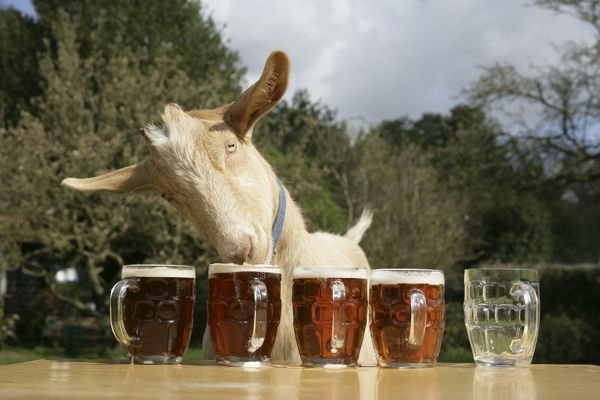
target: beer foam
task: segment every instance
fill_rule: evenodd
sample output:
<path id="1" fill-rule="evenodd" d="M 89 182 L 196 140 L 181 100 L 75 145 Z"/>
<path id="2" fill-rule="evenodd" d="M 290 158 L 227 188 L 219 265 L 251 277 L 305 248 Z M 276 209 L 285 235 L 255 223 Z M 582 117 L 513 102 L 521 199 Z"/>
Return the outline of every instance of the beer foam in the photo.
<path id="1" fill-rule="evenodd" d="M 309 278 L 315 278 L 324 279 L 331 278 L 354 279 L 368 279 L 368 271 L 366 268 L 346 267 L 326 267 L 296 267 L 293 272 L 293 277 L 302 279 Z"/>
<path id="2" fill-rule="evenodd" d="M 273 273 L 277 274 L 281 274 L 281 270 L 278 266 L 274 265 L 260 264 L 251 265 L 225 264 L 220 264 L 209 264 L 209 276 L 214 274 L 221 273 L 251 272 Z"/>
<path id="3" fill-rule="evenodd" d="M 398 284 L 396 283 L 413 284 L 444 285 L 444 276 L 443 272 L 439 270 L 413 269 L 381 269 L 372 271 L 370 280 L 371 285 L 380 284 Z"/>
<path id="4" fill-rule="evenodd" d="M 142 264 L 138 265 L 127 265 L 123 267 L 122 274 L 122 279 L 135 277 L 156 278 L 190 278 L 194 279 L 196 276 L 195 268 L 189 266 L 173 265 L 145 265 Z"/>

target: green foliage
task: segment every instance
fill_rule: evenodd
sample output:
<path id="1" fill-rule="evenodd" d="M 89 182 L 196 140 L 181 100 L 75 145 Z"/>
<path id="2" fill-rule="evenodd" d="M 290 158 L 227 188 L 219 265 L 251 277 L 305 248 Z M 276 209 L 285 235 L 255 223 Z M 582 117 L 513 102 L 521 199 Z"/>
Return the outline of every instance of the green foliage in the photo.
<path id="1" fill-rule="evenodd" d="M 3 318 L 0 318 L 0 348 L 1 350 L 4 344 L 10 339 L 15 340 L 16 338 L 16 325 L 20 318 L 20 316 L 14 313 L 10 315 L 0 315 Z"/>
<path id="2" fill-rule="evenodd" d="M 39 73 L 45 83 L 43 95 L 35 99 L 35 113 L 24 113 L 17 126 L 1 133 L 0 160 L 0 177 L 6 184 L 0 193 L 1 217 L 0 231 L 3 268 L 21 267 L 30 275 L 41 277 L 59 303 L 62 315 L 99 315 L 104 313 L 108 291 L 118 276 L 119 266 L 129 262 L 155 262 L 205 265 L 214 258 L 214 253 L 187 222 L 156 198 L 141 196 L 84 195 L 61 188 L 60 181 L 67 176 L 92 176 L 107 170 L 136 163 L 146 157 L 145 143 L 136 130 L 149 121 L 158 119 L 162 105 L 172 101 L 187 105 L 221 104 L 236 91 L 239 83 L 230 81 L 231 76 L 221 76 L 199 85 L 182 69 L 182 58 L 170 44 L 164 44 L 155 49 L 150 60 L 145 49 L 125 45 L 117 38 L 110 44 L 111 56 L 105 57 L 106 48 L 91 40 L 83 52 L 74 17 L 59 11 L 50 27 L 53 43 L 48 42 L 39 62 Z M 80 286 L 75 288 L 59 284 L 54 279 L 55 270 L 68 266 L 76 268 L 81 279 Z M 218 65 L 225 65 L 237 71 L 237 62 L 224 56 L 213 62 Z M 215 28 L 195 13 L 195 24 L 211 30 Z M 105 15 L 100 13 L 95 17 L 101 25 Z M 207 75 L 213 66 L 204 68 Z M 203 329 L 201 322 L 196 328 Z"/>
<path id="3" fill-rule="evenodd" d="M 540 325 L 539 344 L 536 349 L 534 362 L 558 364 L 567 363 L 577 364 L 580 363 L 597 363 L 600 358 L 598 352 L 594 351 L 597 341 L 592 340 L 599 335 L 594 335 L 593 329 L 589 322 L 581 319 L 571 317 L 564 314 L 548 315 L 543 318 Z"/>
<path id="4" fill-rule="evenodd" d="M 41 349 L 37 351 L 26 348 L 17 347 L 4 350 L 0 350 L 0 365 L 10 364 L 24 362 L 36 360 L 44 357 L 47 353 L 42 351 Z"/>
<path id="5" fill-rule="evenodd" d="M 82 58 L 93 56 L 108 60 L 115 56 L 120 56 L 124 50 L 139 54 L 138 67 L 148 72 L 154 70 L 154 61 L 165 56 L 176 57 L 175 66 L 191 80 L 189 88 L 198 95 L 191 102 L 181 101 L 183 108 L 220 106 L 224 103 L 231 101 L 240 90 L 240 80 L 246 70 L 240 66 L 238 54 L 226 46 L 219 30 L 212 19 L 204 14 L 200 2 L 184 0 L 171 0 L 167 2 L 159 0 L 138 1 L 120 0 L 101 2 L 90 0 L 33 0 L 41 28 L 52 31 L 53 25 L 63 11 L 67 14 L 76 38 L 77 49 Z"/>
<path id="6" fill-rule="evenodd" d="M 335 113 L 325 106 L 311 101 L 306 91 L 298 91 L 290 103 L 284 101 L 271 112 L 255 130 L 253 141 L 273 166 L 277 174 L 281 177 L 294 198 L 301 206 L 311 228 L 340 233 L 345 231 L 348 224 L 352 222 L 353 216 L 347 216 L 347 172 L 349 162 L 350 140 L 346 133 L 345 125 L 336 120 Z"/>
<path id="7" fill-rule="evenodd" d="M 575 263 L 592 262 L 600 260 L 600 246 L 598 245 L 600 236 L 600 192 L 600 181 L 594 184 L 580 185 L 574 186 L 564 197 L 558 198 L 554 197 L 548 202 L 551 210 L 552 242 L 552 259 L 564 263 Z"/>
<path id="8" fill-rule="evenodd" d="M 600 360 L 600 350 L 597 345 L 600 341 L 600 318 L 597 311 L 600 307 L 600 293 L 597 289 L 600 278 L 600 265 L 588 265 L 579 267 L 559 266 L 541 268 L 540 285 L 540 293 L 542 314 L 540 331 L 534 361 L 549 363 L 584 363 L 597 364 Z"/>
<path id="9" fill-rule="evenodd" d="M 375 212 L 373 225 L 368 232 L 363 243 L 371 264 L 375 266 L 402 267 L 431 267 L 447 269 L 457 260 L 464 256 L 465 231 L 464 218 L 464 207 L 457 192 L 452 191 L 440 178 L 422 150 L 414 146 L 409 146 L 399 150 L 389 145 L 375 134 L 365 136 L 357 142 L 355 151 L 359 154 L 355 168 L 351 171 L 352 193 L 358 208 L 371 207 Z"/>
<path id="10" fill-rule="evenodd" d="M 446 323 L 442 345 L 439 357 L 439 362 L 472 362 L 473 358 L 468 339 L 466 328 L 464 324 L 464 318 L 462 302 L 448 302 L 445 309 L 446 315 Z"/>
<path id="11" fill-rule="evenodd" d="M 536 166 L 529 164 L 520 164 L 513 159 L 511 148 L 501 142 L 501 133 L 498 127 L 479 110 L 462 107 L 456 107 L 448 118 L 448 123 L 453 129 L 454 137 L 446 147 L 436 151 L 436 164 L 446 175 L 452 186 L 461 191 L 469 202 L 469 232 L 471 240 L 471 257 L 476 260 L 495 259 L 503 261 L 524 261 L 545 259 L 548 255 L 549 241 L 549 225 L 546 211 L 537 197 L 526 189 L 529 171 L 535 170 Z"/>
<path id="12" fill-rule="evenodd" d="M 42 36 L 40 27 L 30 18 L 22 15 L 14 9 L 0 9 L 0 78 L 0 127 L 7 128 L 16 124 L 21 111 L 32 111 L 31 98 L 42 93 L 39 79 L 37 51 L 41 48 Z"/>
<path id="13" fill-rule="evenodd" d="M 469 265 L 481 260 L 489 259 L 521 261 L 540 260 L 546 259 L 550 250 L 550 229 L 547 211 L 533 192 L 527 189 L 539 169 L 538 165 L 531 161 L 514 159 L 515 150 L 508 144 L 501 141 L 501 129 L 479 109 L 461 105 L 453 108 L 448 116 L 429 114 L 414 122 L 406 118 L 394 121 L 384 121 L 380 126 L 378 132 L 381 138 L 395 148 L 402 149 L 416 144 L 429 159 L 444 187 L 455 193 L 462 203 L 463 223 L 466 232 L 465 249 L 461 254 L 462 258 L 454 258 L 455 262 Z"/>

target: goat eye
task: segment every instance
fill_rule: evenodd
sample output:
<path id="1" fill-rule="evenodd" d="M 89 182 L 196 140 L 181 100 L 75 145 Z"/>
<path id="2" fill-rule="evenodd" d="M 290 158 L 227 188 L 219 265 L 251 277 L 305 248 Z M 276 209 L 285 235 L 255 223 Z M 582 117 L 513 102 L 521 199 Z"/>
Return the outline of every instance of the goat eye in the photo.
<path id="1" fill-rule="evenodd" d="M 236 151 L 237 147 L 237 144 L 235 143 L 228 143 L 226 147 L 228 153 L 232 153 Z"/>

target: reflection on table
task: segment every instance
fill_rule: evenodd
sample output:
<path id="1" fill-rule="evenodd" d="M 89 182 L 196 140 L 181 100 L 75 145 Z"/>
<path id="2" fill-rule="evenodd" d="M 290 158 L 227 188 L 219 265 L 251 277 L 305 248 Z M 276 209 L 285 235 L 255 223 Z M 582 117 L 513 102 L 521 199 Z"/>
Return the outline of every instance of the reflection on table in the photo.
<path id="1" fill-rule="evenodd" d="M 256 369 L 217 366 L 212 363 L 201 362 L 167 366 L 117 364 L 94 362 L 77 362 L 40 360 L 0 367 L 0 398 L 45 398 L 78 399 L 83 397 L 123 398 L 196 399 L 200 398 L 269 399 L 299 400 L 366 399 L 388 400 L 403 398 L 415 398 L 427 400 L 452 398 L 485 400 L 490 399 L 596 399 L 600 390 L 600 367 L 585 365 L 533 365 L 529 368 L 490 368 L 476 367 L 472 364 L 440 364 L 435 368 L 409 369 L 355 368 L 331 370 L 321 368 L 271 367 Z"/>

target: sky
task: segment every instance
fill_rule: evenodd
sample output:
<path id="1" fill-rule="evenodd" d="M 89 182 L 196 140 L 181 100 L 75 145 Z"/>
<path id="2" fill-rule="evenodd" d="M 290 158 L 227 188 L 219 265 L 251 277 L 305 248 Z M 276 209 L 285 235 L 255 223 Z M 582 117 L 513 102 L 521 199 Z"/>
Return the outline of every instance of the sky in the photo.
<path id="1" fill-rule="evenodd" d="M 285 98 L 289 99 L 297 89 L 307 89 L 313 101 L 319 101 L 338 112 L 340 119 L 360 120 L 370 123 L 406 116 L 417 118 L 424 112 L 446 113 L 461 100 L 460 92 L 482 74 L 481 67 L 498 63 L 511 63 L 523 72 L 530 71 L 531 65 L 546 65 L 558 62 L 556 46 L 571 41 L 591 40 L 591 33 L 586 26 L 574 18 L 528 5 L 524 0 L 291 0 L 203 0 L 204 12 L 211 16 L 220 27 L 229 47 L 239 52 L 242 63 L 248 68 L 245 85 L 249 86 L 259 77 L 268 54 L 275 49 L 287 51 L 292 63 L 290 86 Z M 12 5 L 30 14 L 34 11 L 29 0 L 0 0 L 1 6 Z"/>

